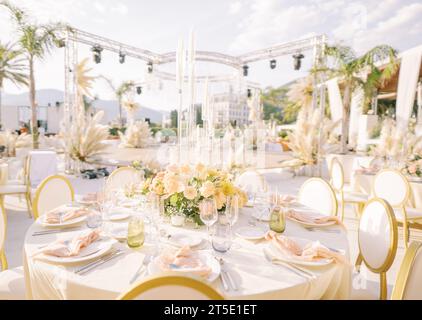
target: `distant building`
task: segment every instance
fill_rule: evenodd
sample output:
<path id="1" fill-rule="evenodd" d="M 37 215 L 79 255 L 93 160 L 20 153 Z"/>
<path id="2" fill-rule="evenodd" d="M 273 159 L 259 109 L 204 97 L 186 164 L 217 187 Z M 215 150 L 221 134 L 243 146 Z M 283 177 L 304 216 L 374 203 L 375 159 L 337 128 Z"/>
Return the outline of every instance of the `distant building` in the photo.
<path id="1" fill-rule="evenodd" d="M 31 110 L 29 106 L 11 105 L 2 105 L 0 111 L 2 130 L 8 130 L 13 131 L 18 130 L 26 124 L 29 124 L 31 116 Z M 39 122 L 39 126 L 47 133 L 58 133 L 60 130 L 60 123 L 63 116 L 63 104 L 59 102 L 53 105 L 41 106 L 37 106 L 37 117 Z"/>
<path id="2" fill-rule="evenodd" d="M 215 124 L 218 125 L 224 126 L 230 123 L 238 125 L 245 125 L 249 123 L 249 109 L 247 105 L 246 97 L 240 97 L 231 93 L 222 93 L 213 95 L 212 94 L 210 103 L 214 110 L 214 116 Z"/>

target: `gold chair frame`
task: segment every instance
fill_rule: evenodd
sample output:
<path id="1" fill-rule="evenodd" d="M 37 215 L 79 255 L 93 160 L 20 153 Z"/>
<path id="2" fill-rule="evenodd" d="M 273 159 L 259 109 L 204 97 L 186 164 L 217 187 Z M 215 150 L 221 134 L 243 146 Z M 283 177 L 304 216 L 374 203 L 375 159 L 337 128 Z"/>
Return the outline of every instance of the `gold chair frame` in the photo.
<path id="1" fill-rule="evenodd" d="M 180 274 L 170 273 L 165 273 L 160 275 L 149 277 L 144 280 L 135 284 L 125 292 L 120 295 L 117 299 L 120 300 L 132 300 L 141 294 L 151 289 L 156 288 L 163 286 L 174 285 L 182 286 L 190 288 L 200 292 L 212 300 L 224 300 L 224 297 L 217 291 L 209 285 L 203 281 L 192 277 L 182 276 Z"/>

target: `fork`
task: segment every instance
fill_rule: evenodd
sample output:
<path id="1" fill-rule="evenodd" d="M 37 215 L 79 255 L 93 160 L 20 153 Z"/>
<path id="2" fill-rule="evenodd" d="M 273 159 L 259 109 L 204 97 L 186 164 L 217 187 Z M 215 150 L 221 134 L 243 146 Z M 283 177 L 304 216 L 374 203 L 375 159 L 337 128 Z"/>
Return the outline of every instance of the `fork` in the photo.
<path id="1" fill-rule="evenodd" d="M 145 256 L 142 264 L 135 273 L 131 280 L 130 279 L 130 284 L 134 283 L 139 276 L 142 269 L 146 269 L 144 270 L 147 271 L 147 268 L 153 257 L 153 256 L 149 254 Z"/>
<path id="2" fill-rule="evenodd" d="M 339 230 L 330 229 L 326 229 L 314 227 L 305 227 L 305 229 L 311 232 L 316 232 L 318 231 L 330 233 L 341 233 L 341 231 Z"/>

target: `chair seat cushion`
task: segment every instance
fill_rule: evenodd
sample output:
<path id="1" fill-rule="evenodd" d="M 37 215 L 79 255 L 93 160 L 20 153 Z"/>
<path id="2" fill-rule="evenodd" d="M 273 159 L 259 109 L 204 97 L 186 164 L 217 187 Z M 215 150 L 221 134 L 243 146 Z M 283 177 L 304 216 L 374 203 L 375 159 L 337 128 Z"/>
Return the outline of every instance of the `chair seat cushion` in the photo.
<path id="1" fill-rule="evenodd" d="M 378 294 L 370 289 L 354 289 L 353 287 L 351 294 L 351 300 L 379 300 L 379 294 Z"/>
<path id="2" fill-rule="evenodd" d="M 5 270 L 0 273 L 0 300 L 25 300 L 25 287 L 24 274 L 23 267 L 17 267 L 17 268 Z"/>
<path id="3" fill-rule="evenodd" d="M 368 196 L 362 193 L 352 192 L 344 193 L 344 200 L 347 202 L 367 202 L 368 200 Z"/>
<path id="4" fill-rule="evenodd" d="M 406 207 L 406 212 L 408 221 L 409 220 L 422 220 L 422 209 L 418 209 L 414 208 Z M 394 208 L 394 210 L 397 220 L 402 221 L 403 221 L 403 217 L 402 210 L 399 208 Z"/>
<path id="5" fill-rule="evenodd" d="M 0 194 L 10 194 L 25 193 L 27 190 L 26 186 L 22 184 L 7 184 L 3 185 L 0 185 Z"/>

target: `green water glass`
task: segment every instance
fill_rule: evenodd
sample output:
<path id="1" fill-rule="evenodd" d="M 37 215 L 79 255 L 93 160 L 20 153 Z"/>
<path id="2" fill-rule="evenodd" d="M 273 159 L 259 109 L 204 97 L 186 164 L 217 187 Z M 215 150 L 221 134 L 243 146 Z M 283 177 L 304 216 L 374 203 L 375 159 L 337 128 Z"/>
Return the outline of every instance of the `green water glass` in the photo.
<path id="1" fill-rule="evenodd" d="M 145 233 L 144 222 L 141 216 L 132 216 L 128 224 L 128 228 L 127 243 L 129 247 L 133 248 L 137 248 L 141 247 L 144 243 L 145 239 Z"/>
<path id="2" fill-rule="evenodd" d="M 283 233 L 285 230 L 286 223 L 285 218 L 285 213 L 283 209 L 277 206 L 272 209 L 270 217 L 269 226 L 272 231 L 279 233 Z"/>

